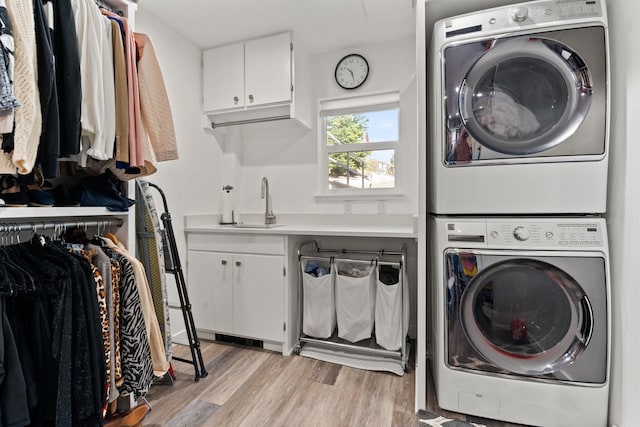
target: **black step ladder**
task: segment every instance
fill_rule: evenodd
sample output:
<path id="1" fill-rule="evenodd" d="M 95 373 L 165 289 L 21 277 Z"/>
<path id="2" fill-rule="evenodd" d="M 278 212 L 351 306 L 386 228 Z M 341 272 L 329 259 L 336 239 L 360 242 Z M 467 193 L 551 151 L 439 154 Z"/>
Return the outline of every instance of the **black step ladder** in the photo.
<path id="1" fill-rule="evenodd" d="M 157 185 L 147 181 L 147 184 L 157 190 L 161 196 L 164 207 L 164 211 L 160 216 L 163 226 L 161 231 L 162 239 L 162 249 L 164 257 L 165 272 L 174 274 L 180 302 L 180 308 L 182 312 L 190 348 L 191 360 L 173 356 L 173 360 L 191 364 L 195 367 L 195 382 L 208 375 L 202 356 L 201 348 L 193 318 L 192 312 L 183 272 L 173 229 L 171 216 L 169 212 L 166 196 L 162 190 Z"/>

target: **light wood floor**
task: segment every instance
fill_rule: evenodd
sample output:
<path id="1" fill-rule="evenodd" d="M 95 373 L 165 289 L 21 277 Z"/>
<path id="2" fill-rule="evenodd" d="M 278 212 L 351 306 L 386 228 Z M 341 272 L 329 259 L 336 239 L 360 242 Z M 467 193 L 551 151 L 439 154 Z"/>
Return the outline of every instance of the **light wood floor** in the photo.
<path id="1" fill-rule="evenodd" d="M 209 376 L 195 383 L 193 366 L 178 361 L 172 362 L 177 379 L 173 385 L 154 385 L 146 397 L 153 408 L 143 421 L 144 427 L 159 426 L 252 426 L 417 426 L 418 419 L 414 412 L 414 370 L 401 377 L 394 374 L 365 371 L 298 356 L 286 357 L 274 352 L 229 344 L 202 342 L 202 350 Z M 179 356 L 187 356 L 187 347 L 179 346 L 174 353 Z"/>
<path id="2" fill-rule="evenodd" d="M 333 427 L 348 426 L 418 426 L 418 417 L 414 413 L 415 371 L 412 369 L 402 377 L 389 373 L 366 371 L 299 356 L 286 357 L 271 351 L 225 343 L 202 341 L 202 352 L 209 375 L 195 383 L 193 366 L 177 361 L 173 362 L 176 379 L 173 385 L 154 385 L 146 397 L 152 408 L 143 421 L 145 427 L 168 426 L 172 427 L 225 426 L 329 426 Z M 491 427 L 518 427 L 513 424 L 504 423 L 443 411 L 437 407 L 431 382 L 428 377 L 427 410 L 451 418 L 481 423 Z M 177 345 L 174 350 L 175 356 L 189 358 L 188 347 Z"/>

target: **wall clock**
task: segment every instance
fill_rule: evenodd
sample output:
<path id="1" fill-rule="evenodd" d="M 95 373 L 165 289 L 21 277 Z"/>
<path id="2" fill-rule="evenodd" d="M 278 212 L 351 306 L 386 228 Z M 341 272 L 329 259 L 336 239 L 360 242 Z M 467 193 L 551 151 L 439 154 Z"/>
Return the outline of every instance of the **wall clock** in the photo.
<path id="1" fill-rule="evenodd" d="M 339 86 L 345 89 L 355 89 L 361 86 L 367 79 L 369 72 L 369 65 L 366 59 L 362 55 L 356 54 L 348 54 L 338 61 L 335 71 L 335 79 Z"/>

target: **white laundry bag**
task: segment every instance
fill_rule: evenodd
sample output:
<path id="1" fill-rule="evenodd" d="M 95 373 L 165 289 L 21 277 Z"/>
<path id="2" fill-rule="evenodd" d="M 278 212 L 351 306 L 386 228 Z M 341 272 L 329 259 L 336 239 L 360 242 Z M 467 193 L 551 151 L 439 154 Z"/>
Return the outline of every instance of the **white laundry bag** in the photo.
<path id="1" fill-rule="evenodd" d="M 409 304 L 408 297 L 408 290 L 403 277 L 403 269 L 381 265 L 376 270 L 376 291 L 375 314 L 375 331 L 376 343 L 387 350 L 394 351 L 400 349 L 407 333 L 408 327 Z"/>
<path id="2" fill-rule="evenodd" d="M 334 268 L 329 261 L 311 260 L 303 260 L 301 263 L 302 270 L 303 298 L 303 333 L 314 338 L 327 338 L 331 337 L 336 326 L 335 291 L 334 292 L 335 280 Z M 328 269 L 329 274 L 324 274 L 317 277 L 311 273 L 307 272 L 307 267 L 311 261 L 315 263 L 323 273 Z"/>
<path id="3" fill-rule="evenodd" d="M 358 263 L 352 263 L 336 261 L 337 272 L 336 281 L 336 307 L 338 330 L 338 337 L 351 342 L 357 342 L 371 337 L 374 324 L 374 319 L 376 284 L 375 269 L 373 265 Z M 363 277 L 353 277 L 358 275 L 361 273 Z"/>

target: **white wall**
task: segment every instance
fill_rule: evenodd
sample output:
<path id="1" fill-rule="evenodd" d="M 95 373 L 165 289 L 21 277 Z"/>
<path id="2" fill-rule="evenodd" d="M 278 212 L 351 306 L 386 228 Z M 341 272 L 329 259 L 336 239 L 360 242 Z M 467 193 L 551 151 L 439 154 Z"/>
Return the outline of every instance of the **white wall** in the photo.
<path id="1" fill-rule="evenodd" d="M 635 162 L 640 156 L 640 145 L 637 140 L 637 130 L 635 126 L 640 116 L 640 103 L 637 96 L 640 92 L 640 82 L 636 74 L 640 63 L 640 54 L 634 45 L 640 34 L 635 17 L 640 13 L 640 4 L 635 0 L 608 0 L 611 49 L 611 83 L 613 92 L 610 148 L 611 147 L 609 187 L 608 222 L 610 232 L 613 338 L 612 378 L 610 400 L 610 422 L 619 426 L 630 427 L 640 424 L 639 388 L 640 380 L 640 344 L 637 327 L 640 323 L 640 310 L 637 305 L 640 300 L 640 288 L 638 281 L 640 274 L 640 198 L 640 170 Z"/>
<path id="2" fill-rule="evenodd" d="M 401 107 L 400 142 L 405 150 L 396 160 L 398 165 L 398 184 L 406 188 L 406 196 L 387 201 L 387 213 L 415 214 L 417 210 L 417 168 L 416 121 L 415 39 L 407 39 L 385 44 L 358 46 L 347 50 L 318 55 L 311 57 L 313 93 L 312 106 L 315 115 L 318 99 L 351 96 L 361 93 L 372 93 L 396 90 L 401 92 Z M 264 201 L 260 199 L 261 180 L 264 175 L 268 177 L 272 196 L 274 213 L 344 213 L 344 204 L 340 202 L 320 202 L 315 199 L 318 187 L 317 124 L 314 116 L 312 129 L 298 139 L 293 141 L 276 137 L 244 138 L 242 149 L 238 197 L 236 205 L 240 212 L 251 213 L 264 212 Z M 339 88 L 334 79 L 334 72 L 337 61 L 349 52 L 358 52 L 367 58 L 371 71 L 366 83 L 358 91 L 348 91 Z M 377 213 L 377 202 L 353 202 L 353 213 Z"/>
<path id="3" fill-rule="evenodd" d="M 215 211 L 218 207 L 218 196 L 222 185 L 218 171 L 221 167 L 222 152 L 220 146 L 212 136 L 205 135 L 200 126 L 202 96 L 201 85 L 201 53 L 199 49 L 185 40 L 165 24 L 156 19 L 143 9 L 139 8 L 136 17 L 136 31 L 148 34 L 152 40 L 161 67 L 171 106 L 178 144 L 179 160 L 158 163 L 158 172 L 145 179 L 161 187 L 166 195 L 184 272 L 186 278 L 186 248 L 183 227 L 183 216 L 188 213 L 206 213 Z M 174 335 L 184 329 L 181 314 L 176 310 L 171 310 L 171 330 Z M 167 284 L 170 303 L 178 304 L 177 292 L 173 276 L 167 275 Z M 163 210 L 160 199 L 155 199 L 159 213 Z"/>
<path id="4" fill-rule="evenodd" d="M 238 143 L 235 129 L 231 129 L 226 136 L 217 138 L 201 129 L 201 91 L 200 52 L 145 8 L 140 8 L 137 15 L 137 30 L 151 34 L 162 67 L 172 105 L 180 149 L 180 160 L 160 164 L 158 173 L 149 179 L 163 186 L 168 193 L 175 191 L 173 206 L 180 202 L 180 206 L 174 217 L 178 218 L 180 213 L 217 213 L 220 208 L 220 190 L 225 183 L 235 186 L 235 209 L 241 213 L 259 213 L 264 211 L 264 201 L 260 199 L 260 184 L 263 176 L 269 177 L 274 213 L 343 213 L 344 204 L 316 200 L 318 174 L 317 161 L 317 123 L 313 115 L 312 129 L 297 139 L 274 137 L 272 132 L 260 137 L 246 137 Z M 341 90 L 335 83 L 333 76 L 336 62 L 348 52 L 358 52 L 367 57 L 371 70 L 370 76 L 361 89 L 361 94 L 397 90 L 401 91 L 401 121 L 400 136 L 405 152 L 397 159 L 399 172 L 398 183 L 404 187 L 406 196 L 387 202 L 387 213 L 415 214 L 417 210 L 417 178 L 415 47 L 414 38 L 383 44 L 359 46 L 346 50 L 312 56 L 312 99 L 307 99 L 315 115 L 318 99 L 354 95 L 359 92 Z M 377 213 L 377 202 L 354 202 L 353 213 Z"/>

